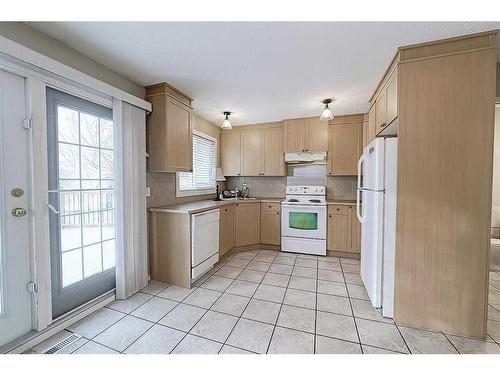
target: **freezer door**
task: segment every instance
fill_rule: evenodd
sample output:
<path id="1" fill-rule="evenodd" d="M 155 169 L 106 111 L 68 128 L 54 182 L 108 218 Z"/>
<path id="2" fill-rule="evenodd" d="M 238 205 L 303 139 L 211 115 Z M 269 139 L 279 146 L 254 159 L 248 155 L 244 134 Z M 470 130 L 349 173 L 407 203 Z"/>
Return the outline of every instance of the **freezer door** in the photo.
<path id="1" fill-rule="evenodd" d="M 384 192 L 363 191 L 363 221 L 361 225 L 361 277 L 366 289 L 371 302 L 374 307 L 381 307 L 382 299 L 382 266 L 383 246 Z"/>
<path id="2" fill-rule="evenodd" d="M 362 156 L 363 160 L 361 168 L 362 172 L 362 178 L 358 188 L 375 191 L 380 191 L 384 189 L 384 160 L 385 138 L 376 138 L 365 148 Z"/>

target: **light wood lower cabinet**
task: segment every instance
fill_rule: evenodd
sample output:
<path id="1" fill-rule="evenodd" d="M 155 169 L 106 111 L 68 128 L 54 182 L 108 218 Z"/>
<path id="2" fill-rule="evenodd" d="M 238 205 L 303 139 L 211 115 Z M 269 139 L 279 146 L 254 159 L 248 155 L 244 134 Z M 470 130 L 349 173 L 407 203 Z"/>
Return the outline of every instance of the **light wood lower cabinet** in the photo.
<path id="1" fill-rule="evenodd" d="M 244 203 L 238 204 L 235 204 L 235 246 L 237 247 L 261 243 L 260 242 L 260 203 Z"/>
<path id="2" fill-rule="evenodd" d="M 261 227 L 261 238 L 260 242 L 263 244 L 280 245 L 280 241 L 281 207 L 281 203 L 273 203 L 261 202 L 261 219 L 260 223 Z"/>
<path id="3" fill-rule="evenodd" d="M 345 252 L 360 253 L 360 230 L 359 223 L 356 216 L 356 209 L 355 205 L 328 205 L 328 217 L 327 240 L 327 250 Z"/>
<path id="4" fill-rule="evenodd" d="M 233 248 L 235 244 L 235 209 L 234 205 L 230 205 L 221 208 L 220 211 L 219 234 L 219 256 L 221 257 Z"/>

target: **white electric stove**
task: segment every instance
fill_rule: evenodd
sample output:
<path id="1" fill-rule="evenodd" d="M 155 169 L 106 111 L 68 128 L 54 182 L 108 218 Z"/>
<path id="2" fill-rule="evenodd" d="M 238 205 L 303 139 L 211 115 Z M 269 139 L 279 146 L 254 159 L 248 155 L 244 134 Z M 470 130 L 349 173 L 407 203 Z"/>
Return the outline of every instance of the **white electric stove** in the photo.
<path id="1" fill-rule="evenodd" d="M 327 223 L 326 190 L 326 186 L 286 186 L 286 198 L 281 204 L 282 215 L 281 216 L 281 245 L 282 251 L 307 254 L 321 255 L 326 256 L 326 227 Z"/>

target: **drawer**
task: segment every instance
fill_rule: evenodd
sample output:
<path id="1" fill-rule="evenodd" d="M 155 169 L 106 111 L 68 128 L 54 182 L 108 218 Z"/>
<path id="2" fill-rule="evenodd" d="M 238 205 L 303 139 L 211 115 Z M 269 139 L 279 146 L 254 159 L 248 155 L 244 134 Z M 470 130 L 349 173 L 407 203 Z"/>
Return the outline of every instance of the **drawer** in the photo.
<path id="1" fill-rule="evenodd" d="M 348 213 L 349 206 L 339 205 L 329 205 L 328 208 L 328 213 L 329 215 L 334 214 L 347 215 Z"/>
<path id="2" fill-rule="evenodd" d="M 281 208 L 281 203 L 277 202 L 261 202 L 261 212 L 280 212 Z"/>

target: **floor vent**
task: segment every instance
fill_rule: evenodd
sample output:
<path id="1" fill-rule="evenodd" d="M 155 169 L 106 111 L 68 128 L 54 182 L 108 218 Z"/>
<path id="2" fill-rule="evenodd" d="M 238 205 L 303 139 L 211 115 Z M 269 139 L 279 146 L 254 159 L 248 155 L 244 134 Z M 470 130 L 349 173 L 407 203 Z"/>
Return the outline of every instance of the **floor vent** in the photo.
<path id="1" fill-rule="evenodd" d="M 68 337 L 44 351 L 42 354 L 55 354 L 59 351 L 66 347 L 75 342 L 82 337 L 81 335 L 73 333 Z"/>

